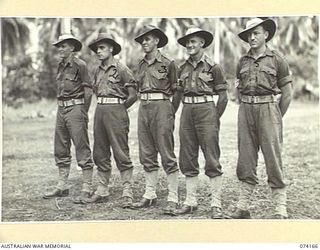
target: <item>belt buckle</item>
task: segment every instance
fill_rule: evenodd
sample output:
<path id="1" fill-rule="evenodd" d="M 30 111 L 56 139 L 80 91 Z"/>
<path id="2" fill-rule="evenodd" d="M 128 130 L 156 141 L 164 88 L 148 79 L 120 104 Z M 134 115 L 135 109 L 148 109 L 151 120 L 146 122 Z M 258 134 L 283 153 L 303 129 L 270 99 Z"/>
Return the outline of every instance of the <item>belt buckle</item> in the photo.
<path id="1" fill-rule="evenodd" d="M 145 93 L 146 97 L 146 101 L 150 100 L 149 99 L 149 93 Z"/>
<path id="2" fill-rule="evenodd" d="M 251 96 L 251 103 L 258 103 L 258 97 L 256 96 Z"/>

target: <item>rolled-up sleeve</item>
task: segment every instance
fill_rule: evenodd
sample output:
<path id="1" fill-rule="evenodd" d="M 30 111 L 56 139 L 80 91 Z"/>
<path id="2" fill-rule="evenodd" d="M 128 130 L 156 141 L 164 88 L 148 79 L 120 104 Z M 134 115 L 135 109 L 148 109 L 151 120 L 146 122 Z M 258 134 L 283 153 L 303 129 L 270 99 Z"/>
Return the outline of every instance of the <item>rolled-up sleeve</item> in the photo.
<path id="1" fill-rule="evenodd" d="M 291 73 L 289 69 L 289 66 L 287 62 L 284 58 L 280 57 L 277 57 L 278 65 L 278 69 L 277 84 L 279 88 L 281 88 L 290 83 L 292 83 L 292 78 Z"/>
<path id="2" fill-rule="evenodd" d="M 178 75 L 179 71 L 177 66 L 174 61 L 171 61 L 169 65 L 169 71 L 168 75 L 169 81 L 170 82 L 172 91 L 175 91 L 177 89 L 178 83 Z"/>
<path id="3" fill-rule="evenodd" d="M 217 65 L 214 65 L 212 71 L 214 78 L 214 90 L 217 91 L 227 90 L 228 86 L 225 76 L 225 75 L 220 65 L 215 64 Z"/>
<path id="4" fill-rule="evenodd" d="M 88 66 L 84 63 L 79 65 L 79 72 L 82 83 L 83 86 L 86 87 L 92 88 L 92 84 L 90 79 L 87 67 Z"/>
<path id="5" fill-rule="evenodd" d="M 137 82 L 133 75 L 133 73 L 128 67 L 124 66 L 119 69 L 121 70 L 120 72 L 122 80 L 124 83 L 124 87 L 128 88 L 131 87 L 137 90 L 138 87 Z"/>

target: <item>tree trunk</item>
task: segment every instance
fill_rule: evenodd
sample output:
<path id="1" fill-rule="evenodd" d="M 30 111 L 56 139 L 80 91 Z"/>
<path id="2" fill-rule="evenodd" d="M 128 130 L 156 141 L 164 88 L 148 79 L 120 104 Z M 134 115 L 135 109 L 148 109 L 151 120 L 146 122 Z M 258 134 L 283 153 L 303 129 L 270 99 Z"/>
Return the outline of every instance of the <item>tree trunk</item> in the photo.
<path id="1" fill-rule="evenodd" d="M 61 34 L 71 34 L 72 32 L 71 22 L 71 18 L 62 18 L 61 21 Z"/>
<path id="2" fill-rule="evenodd" d="M 217 18 L 215 20 L 215 26 L 214 43 L 214 62 L 220 64 L 220 20 L 221 19 Z"/>

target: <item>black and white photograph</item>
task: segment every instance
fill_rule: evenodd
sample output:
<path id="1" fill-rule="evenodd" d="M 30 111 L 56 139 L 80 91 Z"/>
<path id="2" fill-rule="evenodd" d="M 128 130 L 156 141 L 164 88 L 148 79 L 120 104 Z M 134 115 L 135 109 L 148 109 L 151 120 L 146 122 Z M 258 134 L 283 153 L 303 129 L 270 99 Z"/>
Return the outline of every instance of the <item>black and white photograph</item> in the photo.
<path id="1" fill-rule="evenodd" d="M 319 112 L 319 15 L 258 16 L 164 17 L 1 17 L 2 113 L 2 165 L 1 222 L 77 222 L 191 220 L 316 220 L 320 219 Z"/>

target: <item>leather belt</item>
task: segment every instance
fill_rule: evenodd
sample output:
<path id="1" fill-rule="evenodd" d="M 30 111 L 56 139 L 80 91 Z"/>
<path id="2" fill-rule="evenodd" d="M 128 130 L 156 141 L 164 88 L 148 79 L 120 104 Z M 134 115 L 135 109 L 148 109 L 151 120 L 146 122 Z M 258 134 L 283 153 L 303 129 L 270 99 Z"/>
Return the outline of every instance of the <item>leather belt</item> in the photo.
<path id="1" fill-rule="evenodd" d="M 212 102 L 214 101 L 213 96 L 209 95 L 206 95 L 202 96 L 184 96 L 183 99 L 183 103 L 191 104 L 195 103 L 193 104 L 203 103 Z"/>
<path id="2" fill-rule="evenodd" d="M 169 97 L 162 93 L 141 93 L 141 100 L 168 100 L 169 98 Z"/>
<path id="3" fill-rule="evenodd" d="M 125 101 L 123 99 L 119 98 L 101 97 L 98 97 L 97 99 L 97 103 L 100 104 L 123 104 Z"/>
<path id="4" fill-rule="evenodd" d="M 84 104 L 84 98 L 80 98 L 82 99 L 73 99 L 62 101 L 64 100 L 58 100 L 58 105 L 62 107 L 67 107 L 71 106 L 76 105 Z"/>
<path id="5" fill-rule="evenodd" d="M 272 95 L 254 96 L 242 95 L 241 97 L 241 101 L 245 103 L 255 104 L 266 103 L 278 102 L 278 99 L 276 95 Z"/>

